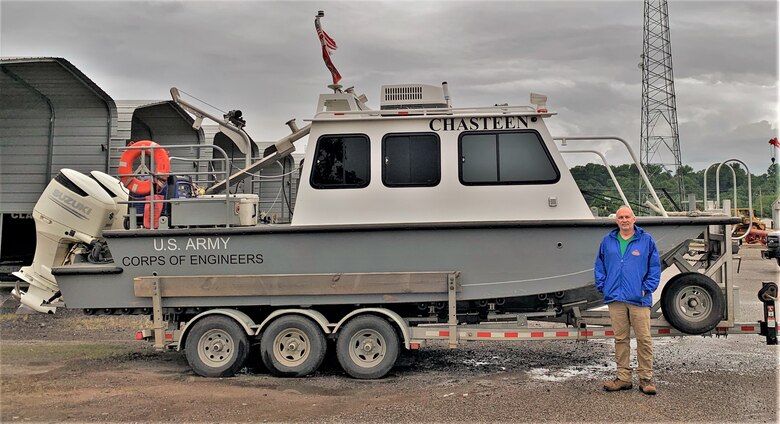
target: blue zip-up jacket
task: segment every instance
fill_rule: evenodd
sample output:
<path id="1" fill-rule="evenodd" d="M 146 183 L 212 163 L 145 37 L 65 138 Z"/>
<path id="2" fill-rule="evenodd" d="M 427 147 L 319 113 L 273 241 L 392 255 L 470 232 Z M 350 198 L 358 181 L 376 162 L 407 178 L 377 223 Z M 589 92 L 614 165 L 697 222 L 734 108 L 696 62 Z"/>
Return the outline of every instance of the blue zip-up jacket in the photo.
<path id="1" fill-rule="evenodd" d="M 618 301 L 639 306 L 652 306 L 652 294 L 657 288 L 660 281 L 661 269 L 659 255 L 653 238 L 640 227 L 635 225 L 635 232 L 634 239 L 630 241 L 622 257 L 620 251 L 618 229 L 613 230 L 604 237 L 601 243 L 594 267 L 596 289 L 604 295 L 604 304 Z"/>

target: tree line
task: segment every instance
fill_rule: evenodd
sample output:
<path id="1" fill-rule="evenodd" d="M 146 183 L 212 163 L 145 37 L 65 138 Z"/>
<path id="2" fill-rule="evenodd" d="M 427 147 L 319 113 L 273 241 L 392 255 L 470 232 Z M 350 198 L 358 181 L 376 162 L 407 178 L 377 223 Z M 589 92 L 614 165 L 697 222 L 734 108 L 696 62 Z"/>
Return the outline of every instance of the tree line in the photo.
<path id="1" fill-rule="evenodd" d="M 676 175 L 660 165 L 649 165 L 645 169 L 660 199 L 667 211 L 688 210 L 688 195 L 695 195 L 697 210 L 704 210 L 704 169 L 697 171 L 686 165 L 682 166 L 679 171 L 683 175 L 684 187 L 684 194 L 681 200 Z M 572 174 L 590 207 L 597 208 L 601 217 L 614 212 L 623 202 L 604 165 L 589 163 L 571 169 Z M 758 175 L 751 174 L 751 182 L 753 198 L 753 208 L 758 217 L 771 217 L 771 205 L 778 197 L 779 174 L 777 164 L 771 164 L 765 173 Z M 650 197 L 635 165 L 631 164 L 610 167 L 634 211 L 643 214 L 653 214 L 644 204 Z M 726 165 L 721 167 L 719 180 L 721 201 L 728 199 L 734 202 L 734 174 L 736 176 L 737 208 L 748 208 L 748 184 L 747 173 L 738 163 L 728 163 L 735 170 L 733 175 Z M 716 166 L 711 166 L 707 172 L 707 200 L 714 201 L 716 197 Z"/>

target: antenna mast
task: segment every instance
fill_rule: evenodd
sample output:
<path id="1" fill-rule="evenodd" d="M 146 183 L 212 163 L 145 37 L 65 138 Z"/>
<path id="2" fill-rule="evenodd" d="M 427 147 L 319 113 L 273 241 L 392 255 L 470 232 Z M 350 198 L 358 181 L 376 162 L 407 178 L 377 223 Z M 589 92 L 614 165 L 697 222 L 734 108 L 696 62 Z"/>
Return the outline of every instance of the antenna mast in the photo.
<path id="1" fill-rule="evenodd" d="M 642 101 L 640 143 L 640 161 L 652 182 L 658 179 L 658 174 L 664 171 L 670 171 L 677 181 L 679 200 L 679 204 L 683 203 L 685 194 L 678 129 L 677 115 L 668 14 L 667 0 L 644 0 L 643 52 L 640 67 L 642 71 Z M 648 191 L 644 190 L 640 192 L 640 204 L 648 198 Z"/>

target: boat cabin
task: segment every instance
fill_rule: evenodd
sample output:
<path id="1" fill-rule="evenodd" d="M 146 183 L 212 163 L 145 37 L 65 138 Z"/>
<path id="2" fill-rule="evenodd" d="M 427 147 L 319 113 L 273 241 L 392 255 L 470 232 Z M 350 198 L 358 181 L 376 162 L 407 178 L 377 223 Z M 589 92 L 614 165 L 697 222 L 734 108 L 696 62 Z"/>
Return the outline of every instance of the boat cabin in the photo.
<path id="1" fill-rule="evenodd" d="M 371 110 L 365 104 L 365 96 L 358 96 L 350 89 L 320 96 L 317 111 L 311 122 L 308 146 L 302 167 L 300 184 L 291 225 L 376 224 L 438 222 L 581 219 L 592 219 L 592 215 L 543 121 L 554 114 L 546 110 L 544 96 L 532 95 L 538 106 L 498 106 L 477 108 L 451 108 L 445 82 L 442 87 L 427 85 L 382 86 L 381 110 Z"/>

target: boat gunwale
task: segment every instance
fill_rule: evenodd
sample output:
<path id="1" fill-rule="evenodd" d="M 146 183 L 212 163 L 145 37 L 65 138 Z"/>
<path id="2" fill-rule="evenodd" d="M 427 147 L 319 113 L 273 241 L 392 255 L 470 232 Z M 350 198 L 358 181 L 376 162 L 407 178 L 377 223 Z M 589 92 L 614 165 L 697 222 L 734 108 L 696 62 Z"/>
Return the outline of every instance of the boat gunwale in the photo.
<path id="1" fill-rule="evenodd" d="M 372 223 L 366 224 L 303 225 L 273 224 L 244 227 L 219 227 L 197 228 L 114 230 L 104 232 L 103 236 L 107 239 L 185 236 L 269 234 L 280 233 L 310 233 L 404 231 L 431 230 L 482 229 L 546 227 L 552 228 L 565 227 L 612 227 L 616 225 L 613 218 L 593 218 L 591 219 L 542 220 L 530 220 L 463 222 Z M 637 226 L 698 226 L 736 224 L 742 222 L 741 218 L 726 216 L 708 216 L 704 217 L 637 217 Z"/>

